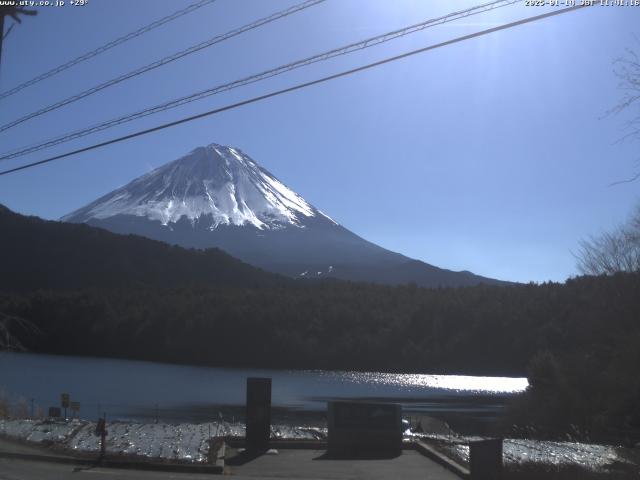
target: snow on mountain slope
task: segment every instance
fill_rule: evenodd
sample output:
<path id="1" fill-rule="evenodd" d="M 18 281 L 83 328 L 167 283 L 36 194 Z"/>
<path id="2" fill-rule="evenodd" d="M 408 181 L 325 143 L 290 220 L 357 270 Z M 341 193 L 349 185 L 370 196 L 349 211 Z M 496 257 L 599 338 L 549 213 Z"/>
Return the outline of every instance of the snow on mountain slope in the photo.
<path id="1" fill-rule="evenodd" d="M 183 216 L 193 222 L 204 216 L 212 218 L 209 229 L 213 230 L 220 225 L 253 226 L 260 230 L 279 229 L 289 225 L 304 228 L 305 219 L 312 217 L 321 217 L 335 224 L 333 220 L 321 212 L 238 149 L 211 143 L 208 147 L 199 147 L 184 157 L 160 167 L 99 199 L 85 207 L 62 217 L 63 221 L 87 222 L 93 219 L 98 220 L 120 215 L 131 215 L 159 221 L 164 225 L 178 222 Z"/>
<path id="2" fill-rule="evenodd" d="M 89 224 L 122 234 L 135 234 L 189 248 L 203 249 L 217 247 L 237 258 L 266 270 L 294 277 L 313 278 L 328 276 L 342 279 L 393 284 L 412 282 L 426 286 L 456 286 L 498 282 L 466 272 L 455 272 L 438 268 L 385 249 L 362 238 L 337 223 L 320 211 L 237 148 L 213 144 L 206 147 L 199 147 L 183 157 L 158 168 L 82 208 L 63 217 L 63 221 Z"/>

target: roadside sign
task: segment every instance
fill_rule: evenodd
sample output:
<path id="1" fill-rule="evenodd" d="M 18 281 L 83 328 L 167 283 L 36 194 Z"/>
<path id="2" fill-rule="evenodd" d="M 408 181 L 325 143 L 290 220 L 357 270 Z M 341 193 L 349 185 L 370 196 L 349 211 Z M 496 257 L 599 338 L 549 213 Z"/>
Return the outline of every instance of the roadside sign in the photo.
<path id="1" fill-rule="evenodd" d="M 48 416 L 51 418 L 59 418 L 61 415 L 61 411 L 60 407 L 49 407 L 49 412 Z"/>
<path id="2" fill-rule="evenodd" d="M 70 407 L 73 412 L 78 412 L 80 409 L 80 402 L 70 402 Z"/>
<path id="3" fill-rule="evenodd" d="M 61 396 L 61 404 L 62 408 L 66 408 L 65 409 L 69 407 L 70 400 L 70 396 L 69 393 L 62 393 Z"/>

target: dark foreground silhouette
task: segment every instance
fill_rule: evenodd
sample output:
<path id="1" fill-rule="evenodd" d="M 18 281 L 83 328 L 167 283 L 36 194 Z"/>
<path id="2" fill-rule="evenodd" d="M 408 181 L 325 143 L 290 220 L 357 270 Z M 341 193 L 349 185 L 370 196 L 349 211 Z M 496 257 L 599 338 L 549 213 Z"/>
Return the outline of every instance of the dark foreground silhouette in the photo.
<path id="1" fill-rule="evenodd" d="M 20 318 L 36 328 L 9 325 L 10 334 L 31 352 L 115 357 L 206 365 L 508 375 L 528 375 L 532 387 L 513 407 L 509 420 L 527 435 L 613 440 L 640 441 L 640 375 L 640 273 L 578 278 L 563 283 L 430 289 L 409 285 L 391 287 L 362 283 L 293 281 L 252 268 L 219 251 L 194 252 L 135 237 L 124 237 L 81 225 L 65 225 L 17 216 L 19 222 L 45 223 L 74 230 L 74 235 L 17 234 L 18 230 L 2 229 L 0 252 L 3 268 L 0 283 L 0 319 Z"/>

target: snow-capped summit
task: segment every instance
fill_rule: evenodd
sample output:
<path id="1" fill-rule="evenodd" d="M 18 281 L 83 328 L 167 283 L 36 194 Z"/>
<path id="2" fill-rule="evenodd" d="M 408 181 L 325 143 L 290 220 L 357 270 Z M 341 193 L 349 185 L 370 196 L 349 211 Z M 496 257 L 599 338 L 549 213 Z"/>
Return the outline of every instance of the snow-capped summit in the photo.
<path id="1" fill-rule="evenodd" d="M 140 235 L 189 248 L 206 248 L 217 247 L 246 262 L 265 269 L 297 278 L 319 278 L 332 277 L 392 284 L 412 282 L 426 286 L 456 286 L 497 282 L 466 272 L 454 272 L 438 268 L 387 250 L 362 238 L 338 224 L 280 181 L 238 148 L 213 144 L 201 147 L 134 180 L 128 184 L 63 217 L 62 221 L 86 223 L 119 233 Z"/>
<path id="2" fill-rule="evenodd" d="M 93 219 L 99 220 L 119 215 L 131 215 L 161 222 L 164 226 L 178 222 L 183 216 L 193 223 L 203 217 L 210 220 L 209 229 L 214 229 L 221 225 L 245 226 L 250 224 L 258 229 L 278 229 L 288 225 L 304 227 L 305 219 L 312 217 L 321 217 L 335 223 L 237 148 L 212 144 L 206 147 L 199 147 L 183 157 L 162 166 L 97 200 L 89 205 L 66 216 L 61 220 L 86 222 Z"/>

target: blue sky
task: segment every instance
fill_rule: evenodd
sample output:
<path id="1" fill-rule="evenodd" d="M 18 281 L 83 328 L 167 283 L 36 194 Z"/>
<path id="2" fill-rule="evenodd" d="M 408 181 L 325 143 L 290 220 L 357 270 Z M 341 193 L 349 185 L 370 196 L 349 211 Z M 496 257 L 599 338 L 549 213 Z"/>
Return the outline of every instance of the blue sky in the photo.
<path id="1" fill-rule="evenodd" d="M 21 213 L 56 219 L 142 174 L 199 146 L 215 142 L 239 147 L 321 210 L 358 234 L 382 246 L 441 267 L 515 281 L 562 281 L 576 273 L 573 252 L 581 239 L 622 223 L 640 198 L 640 182 L 611 187 L 612 182 L 632 176 L 638 165 L 638 142 L 617 142 L 629 111 L 614 117 L 604 115 L 622 97 L 611 63 L 628 48 L 640 49 L 640 7 L 604 7 L 596 6 L 425 53 L 369 71 L 16 174 L 0 177 L 0 202 Z M 0 134 L 0 152 L 10 150 L 364 38 L 481 3 L 437 0 L 331 0 L 200 52 Z M 0 87 L 2 91 L 192 2 L 173 0 L 90 0 L 85 7 L 40 8 L 40 14 L 15 27 L 3 45 Z M 0 102 L 1 124 L 178 50 L 297 3 L 289 0 L 219 0 L 209 5 Z M 9 167 L 256 95 L 547 10 L 519 5 L 440 26 L 389 43 L 213 97 L 2 165 Z"/>

